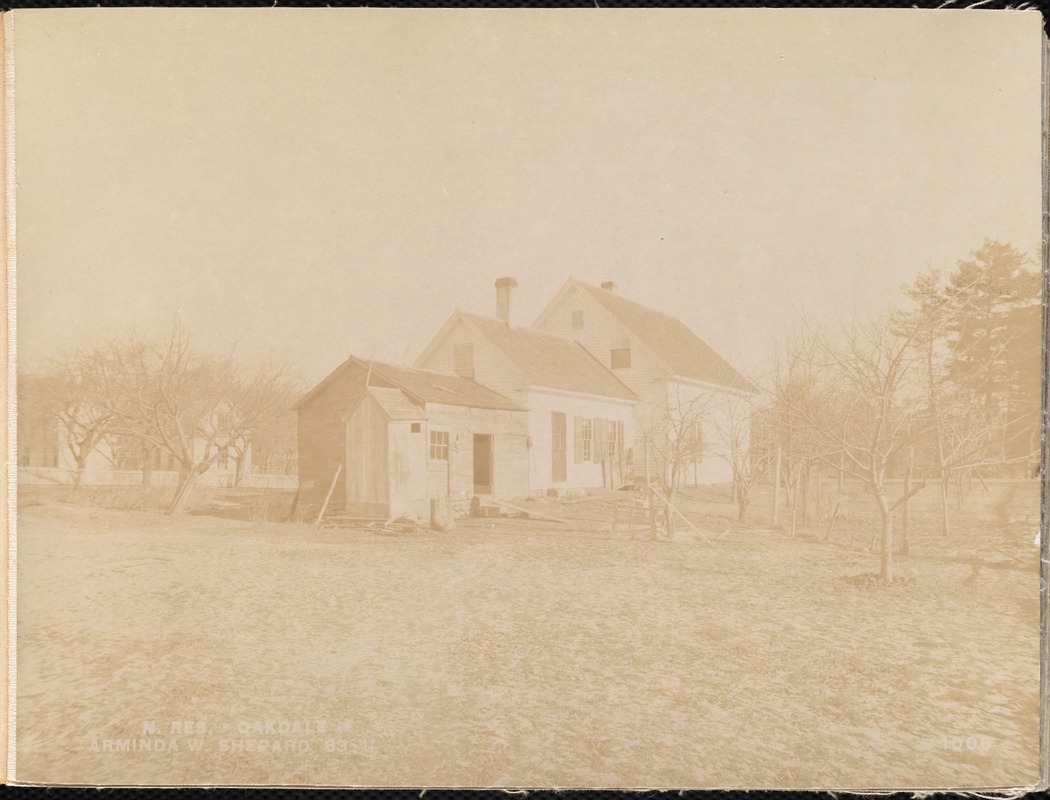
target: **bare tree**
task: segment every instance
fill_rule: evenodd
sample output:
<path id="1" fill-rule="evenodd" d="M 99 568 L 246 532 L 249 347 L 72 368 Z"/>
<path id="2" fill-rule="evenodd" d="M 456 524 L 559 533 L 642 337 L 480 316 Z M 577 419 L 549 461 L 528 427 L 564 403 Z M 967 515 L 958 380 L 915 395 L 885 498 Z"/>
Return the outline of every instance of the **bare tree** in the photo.
<path id="1" fill-rule="evenodd" d="M 233 433 L 235 429 L 240 433 L 228 439 L 224 447 L 235 464 L 235 487 L 242 484 L 249 453 L 263 455 L 266 447 L 272 451 L 281 448 L 287 449 L 290 442 L 293 452 L 295 447 L 295 417 L 289 410 L 296 398 L 301 395 L 302 387 L 288 376 L 288 368 L 281 364 L 265 363 L 248 373 L 242 373 L 232 383 L 229 394 L 230 413 L 235 419 L 235 424 L 225 426 Z"/>
<path id="2" fill-rule="evenodd" d="M 97 451 L 99 444 L 104 440 L 111 418 L 100 398 L 100 389 L 91 366 L 75 353 L 53 363 L 48 374 L 32 381 L 32 390 L 23 394 L 22 402 L 34 406 L 37 413 L 56 422 L 62 434 L 63 441 L 73 460 L 75 468 L 73 484 L 75 488 L 81 486 L 90 456 Z"/>
<path id="3" fill-rule="evenodd" d="M 799 411 L 820 445 L 817 458 L 833 464 L 837 455 L 843 456 L 845 473 L 866 482 L 874 498 L 880 517 L 880 577 L 886 584 L 893 581 L 894 518 L 897 510 L 927 484 L 925 479 L 914 484 L 900 497 L 891 498 L 887 485 L 888 467 L 927 433 L 929 420 L 923 413 L 922 396 L 916 373 L 917 356 L 912 337 L 899 335 L 887 319 L 866 324 L 856 323 L 845 331 L 839 343 L 820 338 L 816 364 L 820 373 L 816 403 Z"/>
<path id="4" fill-rule="evenodd" d="M 644 447 L 647 479 L 658 487 L 666 501 L 665 522 L 669 538 L 674 536 L 674 513 L 672 509 L 678 490 L 683 484 L 689 466 L 700 462 L 708 448 L 704 433 L 705 426 L 709 424 L 713 398 L 713 394 L 686 389 L 677 384 L 672 384 L 664 401 L 649 406 L 644 412 L 640 426 Z"/>
<path id="5" fill-rule="evenodd" d="M 1037 314 L 1038 284 L 1035 276 L 1025 270 L 1026 258 L 1008 246 L 987 242 L 967 260 L 961 262 L 952 274 L 930 268 L 904 289 L 912 304 L 893 315 L 898 335 L 909 337 L 920 358 L 930 432 L 924 453 L 927 460 L 934 462 L 941 489 L 942 531 L 946 537 L 950 533 L 949 481 L 1038 460 L 1037 419 L 1018 397 L 1026 398 L 1029 406 L 1037 405 L 1037 386 L 1023 391 L 1025 377 L 1038 374 L 1039 343 Z"/>
<path id="6" fill-rule="evenodd" d="M 805 524 L 808 501 L 806 494 L 811 471 L 818 462 L 828 462 L 838 471 L 840 478 L 846 474 L 845 452 L 840 445 L 837 450 L 821 433 L 813 421 L 821 418 L 824 411 L 822 360 L 823 340 L 804 318 L 789 334 L 785 343 L 776 353 L 772 379 L 773 401 L 762 415 L 768 422 L 769 449 L 779 449 L 782 454 L 784 483 L 789 504 L 792 509 L 792 536 L 800 523 Z"/>
<path id="7" fill-rule="evenodd" d="M 183 512 L 198 477 L 210 469 L 222 453 L 247 441 L 254 426 L 273 411 L 273 387 L 283 380 L 283 368 L 266 365 L 250 371 L 241 371 L 231 354 L 219 357 L 195 351 L 190 334 L 177 322 L 166 341 L 153 341 L 137 333 L 102 345 L 89 355 L 98 377 L 114 434 L 133 437 L 172 456 L 178 466 L 179 478 L 169 513 Z"/>
<path id="8" fill-rule="evenodd" d="M 769 447 L 767 442 L 756 441 L 752 437 L 752 420 L 757 410 L 754 398 L 724 393 L 717 400 L 711 414 L 712 427 L 718 435 L 720 445 L 716 454 L 730 466 L 732 476 L 733 498 L 737 505 L 739 522 L 745 521 L 753 487 L 767 477 L 769 469 Z"/>
<path id="9" fill-rule="evenodd" d="M 280 413 L 256 427 L 251 436 L 251 446 L 253 470 L 257 466 L 265 472 L 273 474 L 292 474 L 296 472 L 297 450 L 297 433 L 296 416 L 290 409 L 290 401 Z M 303 388 L 293 389 L 292 402 L 303 394 Z"/>

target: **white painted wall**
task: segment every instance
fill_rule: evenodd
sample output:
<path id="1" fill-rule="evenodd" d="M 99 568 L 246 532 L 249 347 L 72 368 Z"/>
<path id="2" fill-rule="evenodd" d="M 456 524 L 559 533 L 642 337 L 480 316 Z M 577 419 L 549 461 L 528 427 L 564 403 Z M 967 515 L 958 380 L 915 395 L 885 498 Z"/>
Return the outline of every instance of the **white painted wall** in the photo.
<path id="1" fill-rule="evenodd" d="M 636 473 L 644 472 L 644 449 L 646 439 L 652 439 L 676 428 L 667 421 L 669 415 L 680 422 L 684 419 L 696 419 L 702 426 L 704 450 L 701 460 L 688 465 L 683 476 L 684 485 L 702 485 L 728 483 L 732 481 L 732 464 L 728 437 L 736 430 L 740 430 L 743 449 L 747 448 L 747 399 L 732 393 L 722 392 L 688 382 L 671 380 L 667 382 L 662 393 L 652 393 L 641 401 L 636 410 L 638 422 Z M 651 458 L 652 470 L 666 469 L 666 465 L 658 463 L 657 450 L 653 448 Z"/>
<path id="2" fill-rule="evenodd" d="M 116 469 L 113 464 L 112 451 L 108 443 L 103 439 L 88 456 L 82 481 L 83 485 L 140 485 L 143 471 Z M 57 467 L 19 467 L 18 482 L 28 484 L 51 484 L 60 485 L 71 484 L 75 481 L 76 463 L 63 432 L 59 430 L 55 435 L 57 442 Z M 233 487 L 236 475 L 236 461 L 230 456 L 225 467 L 216 460 L 207 471 L 198 477 L 196 485 L 207 486 Z M 268 476 L 270 480 L 256 481 L 251 472 L 251 444 L 246 449 L 242 486 L 263 485 L 295 488 L 296 476 Z M 178 481 L 178 471 L 153 468 L 150 477 L 151 485 L 175 485 Z M 195 458 L 203 458 L 206 445 L 206 440 L 199 439 L 194 442 Z"/>
<path id="3" fill-rule="evenodd" d="M 528 393 L 527 402 L 529 410 L 529 450 L 530 490 L 534 492 L 554 488 L 597 488 L 602 486 L 601 463 L 588 462 L 574 463 L 575 416 L 623 421 L 625 431 L 625 441 L 630 445 L 634 438 L 633 402 L 573 395 L 533 388 Z M 567 481 L 555 484 L 552 479 L 552 427 L 551 416 L 554 411 L 566 413 L 566 473 Z"/>

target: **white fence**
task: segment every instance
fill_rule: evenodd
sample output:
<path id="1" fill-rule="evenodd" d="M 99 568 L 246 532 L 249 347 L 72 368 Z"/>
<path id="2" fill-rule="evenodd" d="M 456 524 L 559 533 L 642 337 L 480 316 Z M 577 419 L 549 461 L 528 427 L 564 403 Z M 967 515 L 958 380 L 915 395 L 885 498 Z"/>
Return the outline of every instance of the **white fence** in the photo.
<path id="1" fill-rule="evenodd" d="M 17 476 L 19 485 L 73 485 L 76 471 L 62 468 L 29 467 L 19 467 Z M 91 471 L 84 474 L 82 486 L 137 486 L 142 484 L 143 473 L 139 470 L 107 470 L 103 472 Z M 239 488 L 295 489 L 297 485 L 297 475 L 260 474 L 244 476 Z M 234 488 L 234 476 L 228 473 L 206 472 L 197 480 L 197 485 L 230 488 Z M 175 486 L 178 481 L 178 472 L 166 470 L 155 470 L 150 473 L 150 486 Z"/>

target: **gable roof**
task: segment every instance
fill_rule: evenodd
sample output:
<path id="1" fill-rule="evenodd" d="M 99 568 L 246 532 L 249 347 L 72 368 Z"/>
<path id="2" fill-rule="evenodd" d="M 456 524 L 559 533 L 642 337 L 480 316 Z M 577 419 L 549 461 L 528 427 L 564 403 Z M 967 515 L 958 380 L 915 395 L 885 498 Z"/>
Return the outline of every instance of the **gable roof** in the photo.
<path id="1" fill-rule="evenodd" d="M 569 282 L 587 293 L 603 306 L 657 356 L 664 361 L 675 375 L 751 393 L 757 392 L 757 388 L 719 355 L 682 322 L 671 316 L 626 299 L 612 292 L 571 278 Z"/>
<path id="2" fill-rule="evenodd" d="M 512 361 L 532 386 L 631 400 L 637 400 L 636 395 L 579 343 L 569 338 L 532 328 L 518 328 L 501 321 L 459 311 L 460 316 L 474 326 Z"/>
<path id="3" fill-rule="evenodd" d="M 403 392 L 410 399 L 420 404 L 427 402 L 466 407 L 498 410 L 521 411 L 525 410 L 511 400 L 473 381 L 460 377 L 412 367 L 398 366 L 351 356 L 311 390 L 294 405 L 292 409 L 298 409 L 315 397 L 338 377 L 351 369 L 366 370 L 371 369 L 371 380 Z"/>

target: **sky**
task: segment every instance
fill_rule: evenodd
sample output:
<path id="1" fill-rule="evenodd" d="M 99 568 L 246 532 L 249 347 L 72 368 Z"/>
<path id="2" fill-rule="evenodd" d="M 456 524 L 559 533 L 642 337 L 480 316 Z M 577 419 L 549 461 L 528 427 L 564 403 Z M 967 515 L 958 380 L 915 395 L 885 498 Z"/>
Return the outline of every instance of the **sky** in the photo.
<path id="1" fill-rule="evenodd" d="M 882 311 L 899 297 L 899 287 L 929 265 L 949 267 L 989 236 L 1036 255 L 1040 240 L 1040 16 L 1024 12 L 881 10 L 282 10 L 69 9 L 15 12 L 18 358 L 28 368 L 70 348 L 129 330 L 163 331 L 177 315 L 206 347 L 293 360 L 309 380 L 317 380 L 351 354 L 395 361 L 412 360 L 456 309 L 494 315 L 496 277 L 515 276 L 512 321 L 528 325 L 570 276 L 593 283 L 614 280 L 623 295 L 678 317 L 740 370 L 760 375 L 781 332 L 804 312 L 823 324 Z"/>

